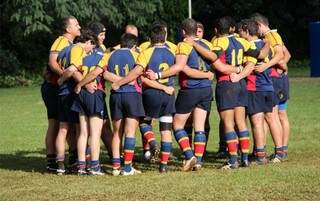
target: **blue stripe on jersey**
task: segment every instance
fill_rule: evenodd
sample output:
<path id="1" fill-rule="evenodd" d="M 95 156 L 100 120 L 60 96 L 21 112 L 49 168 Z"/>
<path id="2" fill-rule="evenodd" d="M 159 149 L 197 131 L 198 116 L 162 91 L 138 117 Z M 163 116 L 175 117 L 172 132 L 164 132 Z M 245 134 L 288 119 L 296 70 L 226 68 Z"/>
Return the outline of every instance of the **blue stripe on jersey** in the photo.
<path id="1" fill-rule="evenodd" d="M 179 73 L 179 79 L 180 87 L 183 89 L 201 88 L 210 87 L 212 83 L 210 80 L 206 79 L 194 79 L 187 76 L 183 73 Z M 211 62 L 203 57 L 197 53 L 197 51 L 193 48 L 189 56 L 187 61 L 187 65 L 191 68 L 198 70 L 205 71 L 209 71 L 211 66 Z M 209 48 L 203 41 L 199 40 L 195 40 L 195 42 L 196 42 L 205 48 L 209 50 Z"/>
<path id="2" fill-rule="evenodd" d="M 265 72 L 259 73 L 255 73 L 256 77 L 256 91 L 274 91 L 274 90 L 270 74 L 271 72 L 271 68 L 269 68 L 264 71 Z M 265 44 L 262 40 L 256 40 L 255 43 L 257 50 L 261 50 Z M 268 56 L 270 60 L 272 57 L 272 53 L 270 49 Z"/>
<path id="3" fill-rule="evenodd" d="M 83 60 L 83 66 L 84 66 L 88 67 L 88 69 L 90 73 L 90 68 L 92 68 L 96 67 L 99 62 L 102 58 L 103 57 L 103 53 L 101 48 L 95 48 L 91 54 L 86 56 Z M 99 83 L 100 83 L 102 79 L 103 79 L 101 75 L 98 75 L 96 78 L 96 82 Z"/>
<path id="4" fill-rule="evenodd" d="M 229 45 L 227 49 L 226 50 L 226 60 L 227 64 L 232 64 L 232 51 L 234 51 L 235 57 L 235 58 L 239 58 L 236 56 L 238 55 L 240 50 L 244 51 L 244 48 L 240 42 L 236 40 L 235 36 L 234 35 L 230 35 L 232 36 L 227 37 L 229 41 Z M 238 63 L 238 62 L 242 62 L 242 60 L 240 61 L 237 59 L 235 59 L 235 66 L 242 65 L 242 63 Z"/>
<path id="5" fill-rule="evenodd" d="M 157 73 L 157 72 L 161 72 L 165 70 L 166 70 L 167 67 L 171 67 L 175 62 L 175 57 L 173 53 L 165 46 L 159 47 L 155 46 L 154 49 L 154 50 L 151 56 L 148 64 L 147 67 L 153 71 Z M 169 86 L 173 86 L 174 84 L 174 78 L 172 75 L 168 80 L 167 82 L 161 84 L 163 84 Z"/>
<path id="6" fill-rule="evenodd" d="M 131 71 L 135 66 L 135 59 L 130 50 L 131 49 L 125 48 L 121 48 L 119 49 L 114 51 L 111 55 L 109 59 L 108 66 L 108 71 L 122 77 L 125 77 L 129 71 Z M 115 92 L 119 93 L 138 92 L 135 85 L 134 85 L 127 84 L 122 86 L 117 90 Z"/>

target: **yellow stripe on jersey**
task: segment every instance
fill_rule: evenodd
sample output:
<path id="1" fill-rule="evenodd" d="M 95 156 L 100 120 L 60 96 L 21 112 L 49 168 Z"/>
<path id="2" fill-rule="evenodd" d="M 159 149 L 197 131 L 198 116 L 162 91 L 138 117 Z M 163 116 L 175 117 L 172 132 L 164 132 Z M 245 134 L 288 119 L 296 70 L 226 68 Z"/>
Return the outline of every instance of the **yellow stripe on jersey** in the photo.
<path id="1" fill-rule="evenodd" d="M 243 51 L 245 51 L 245 52 L 249 50 L 249 49 L 251 50 L 255 50 L 257 49 L 255 44 L 254 41 L 250 42 L 244 39 L 240 41 L 244 42 L 242 43 L 241 44 L 247 49 Z M 254 63 L 255 65 L 257 62 L 257 58 L 250 56 L 244 56 L 243 61 L 243 63 L 250 62 Z M 243 39 L 241 38 L 237 38 L 238 41 L 239 41 L 238 39 Z"/>
<path id="2" fill-rule="evenodd" d="M 215 41 L 217 38 L 218 37 L 214 36 L 213 37 L 211 40 L 212 45 L 214 45 Z"/>
<path id="3" fill-rule="evenodd" d="M 193 46 L 185 42 L 180 42 L 177 46 L 177 47 L 176 55 L 184 55 L 189 56 L 189 55 L 191 52 L 193 48 Z"/>
<path id="4" fill-rule="evenodd" d="M 270 42 L 271 47 L 274 47 L 278 45 L 282 45 L 280 46 L 284 45 L 284 44 L 281 37 L 278 33 L 277 30 L 271 30 L 265 34 L 265 38 Z"/>
<path id="5" fill-rule="evenodd" d="M 86 55 L 86 53 L 84 49 L 79 45 L 74 45 L 76 46 L 72 47 L 70 55 L 70 65 L 74 65 L 76 68 L 80 69 L 83 64 L 83 59 Z"/>
<path id="6" fill-rule="evenodd" d="M 99 47 L 103 50 L 104 54 L 107 50 L 107 49 L 104 44 L 100 44 L 100 46 Z"/>
<path id="7" fill-rule="evenodd" d="M 214 39 L 213 44 L 213 51 L 217 52 L 224 51 L 228 48 L 229 44 L 229 41 L 227 37 L 221 37 Z"/>
<path id="8" fill-rule="evenodd" d="M 140 53 L 136 61 L 136 64 L 139 65 L 145 69 L 147 66 L 153 53 L 155 48 L 153 47 L 149 48 L 148 48 Z"/>
<path id="9" fill-rule="evenodd" d="M 135 61 L 137 61 L 137 59 L 139 55 L 140 54 L 136 51 L 134 50 L 136 49 L 130 49 L 130 51 L 132 55 L 133 56 Z"/>
<path id="10" fill-rule="evenodd" d="M 212 51 L 213 50 L 213 46 L 212 43 L 211 43 L 208 41 L 204 39 L 200 39 L 200 41 L 201 41 L 208 46 L 209 50 Z"/>
<path id="11" fill-rule="evenodd" d="M 66 47 L 70 45 L 70 41 L 65 37 L 63 36 L 59 36 L 54 42 L 51 47 L 50 50 L 50 52 L 59 52 Z"/>
<path id="12" fill-rule="evenodd" d="M 173 43 L 169 41 L 167 41 L 165 42 L 166 46 L 168 46 L 171 51 L 171 53 L 172 51 L 174 55 L 177 49 L 177 45 L 176 45 Z M 141 51 L 143 51 L 149 48 L 150 46 L 151 48 L 151 42 L 149 41 L 145 41 L 147 42 L 143 42 L 139 47 Z"/>
<path id="13" fill-rule="evenodd" d="M 99 67 L 103 69 L 104 70 L 106 69 L 108 64 L 111 53 L 104 53 L 103 57 L 102 58 L 97 65 Z"/>
<path id="14" fill-rule="evenodd" d="M 142 43 L 139 47 L 141 51 L 143 51 L 150 47 L 151 44 L 150 41 L 146 41 Z"/>

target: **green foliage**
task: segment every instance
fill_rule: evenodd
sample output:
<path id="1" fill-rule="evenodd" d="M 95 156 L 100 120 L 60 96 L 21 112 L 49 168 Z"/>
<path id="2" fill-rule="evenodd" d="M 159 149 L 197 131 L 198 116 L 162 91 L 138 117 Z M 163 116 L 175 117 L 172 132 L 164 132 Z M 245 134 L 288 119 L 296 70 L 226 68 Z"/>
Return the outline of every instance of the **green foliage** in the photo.
<path id="1" fill-rule="evenodd" d="M 16 56 L 12 54 L 9 50 L 7 50 L 3 49 L 0 45 L 0 59 L 1 63 L 0 68 L 0 76 L 3 75 L 12 75 L 17 73 L 19 69 L 20 64 L 21 65 Z"/>

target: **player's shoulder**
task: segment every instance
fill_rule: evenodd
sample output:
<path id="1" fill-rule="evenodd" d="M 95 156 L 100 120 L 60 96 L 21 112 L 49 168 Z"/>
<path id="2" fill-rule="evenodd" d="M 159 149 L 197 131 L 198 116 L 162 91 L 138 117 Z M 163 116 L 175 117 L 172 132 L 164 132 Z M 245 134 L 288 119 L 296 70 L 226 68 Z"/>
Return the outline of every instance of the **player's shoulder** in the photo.
<path id="1" fill-rule="evenodd" d="M 228 48 L 229 44 L 229 37 L 227 36 L 222 36 L 220 37 L 216 37 L 213 41 L 213 48 L 222 48 L 220 49 L 226 50 Z"/>
<path id="2" fill-rule="evenodd" d="M 213 47 L 212 43 L 205 39 L 200 39 L 201 42 L 205 44 L 205 45 L 209 47 L 209 49 L 212 49 Z"/>
<path id="3" fill-rule="evenodd" d="M 139 47 L 141 51 L 141 52 L 146 49 L 150 47 L 151 44 L 150 41 L 147 41 L 143 42 L 142 45 L 141 43 Z"/>
<path id="4" fill-rule="evenodd" d="M 58 52 L 65 48 L 66 47 L 72 45 L 72 41 L 71 43 L 65 36 L 58 36 L 60 37 L 56 38 L 52 45 L 50 49 L 51 52 Z"/>

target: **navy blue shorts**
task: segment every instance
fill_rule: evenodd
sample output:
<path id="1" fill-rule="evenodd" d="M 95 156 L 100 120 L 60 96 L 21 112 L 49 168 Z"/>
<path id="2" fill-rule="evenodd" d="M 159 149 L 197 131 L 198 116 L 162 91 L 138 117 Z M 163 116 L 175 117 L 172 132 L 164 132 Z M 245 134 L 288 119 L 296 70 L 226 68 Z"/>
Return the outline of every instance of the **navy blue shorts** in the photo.
<path id="1" fill-rule="evenodd" d="M 87 116 L 97 116 L 103 119 L 104 119 L 107 113 L 107 109 L 105 101 L 105 94 L 102 90 L 97 90 L 93 93 L 88 92 L 86 89 L 82 89 L 77 97 L 76 97 L 71 109 L 76 112 L 85 114 Z"/>
<path id="2" fill-rule="evenodd" d="M 142 95 L 139 93 L 133 92 L 131 93 L 111 93 L 109 103 L 110 101 L 110 106 L 111 116 L 112 120 L 117 120 L 130 117 L 133 118 L 138 118 L 143 117 L 146 115 L 145 114 L 142 101 Z"/>
<path id="3" fill-rule="evenodd" d="M 79 123 L 79 115 L 78 113 L 71 110 L 71 108 L 74 102 L 75 98 L 76 97 L 74 93 L 71 93 L 71 94 L 59 96 L 58 105 L 58 118 L 60 122 L 77 123 Z"/>
<path id="4" fill-rule="evenodd" d="M 248 104 L 247 111 L 249 115 L 250 115 L 263 112 L 264 113 L 268 112 L 272 112 L 273 104 L 273 95 L 274 93 L 270 91 L 268 92 L 261 91 L 251 92 L 249 90 L 248 95 Z"/>
<path id="5" fill-rule="evenodd" d="M 169 95 L 162 91 L 157 89 L 153 89 L 151 88 L 143 91 L 143 96 L 142 94 L 143 100 L 143 104 L 146 115 L 146 116 L 154 118 L 158 118 L 166 115 L 173 114 L 176 112 L 175 107 L 175 96 L 173 95 Z"/>
<path id="6" fill-rule="evenodd" d="M 272 78 L 272 81 L 274 89 L 274 105 L 278 105 L 285 102 L 289 99 L 289 82 L 287 74 L 282 76 L 277 78 L 275 77 Z"/>
<path id="7" fill-rule="evenodd" d="M 58 119 L 58 86 L 55 86 L 47 82 L 45 80 L 41 86 L 41 92 L 42 98 L 45 104 L 47 111 L 47 118 L 50 119 Z"/>
<path id="8" fill-rule="evenodd" d="M 213 99 L 213 94 L 212 87 L 208 87 L 204 88 L 186 89 L 180 89 L 177 97 L 175 105 L 176 107 L 176 113 L 180 114 L 184 114 L 192 112 L 196 107 L 199 108 L 203 109 L 209 112 L 210 112 L 211 108 L 211 103 Z"/>
<path id="9" fill-rule="evenodd" d="M 217 83 L 216 88 L 216 100 L 218 111 L 222 111 L 228 109 L 232 109 L 236 107 L 247 107 L 248 103 L 248 93 L 246 87 L 246 83 L 244 79 L 243 79 L 239 81 L 241 82 L 236 82 L 234 83 L 230 81 L 221 81 Z"/>

